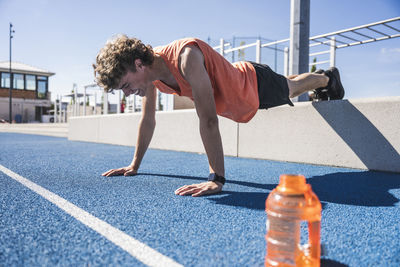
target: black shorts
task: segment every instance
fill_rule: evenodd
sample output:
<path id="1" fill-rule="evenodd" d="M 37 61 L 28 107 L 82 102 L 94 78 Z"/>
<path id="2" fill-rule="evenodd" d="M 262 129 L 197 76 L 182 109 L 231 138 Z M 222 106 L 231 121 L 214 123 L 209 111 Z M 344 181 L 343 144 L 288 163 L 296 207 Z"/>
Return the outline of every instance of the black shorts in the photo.
<path id="1" fill-rule="evenodd" d="M 276 73 L 267 65 L 250 62 L 254 67 L 256 72 L 257 78 L 258 87 L 259 103 L 260 101 L 259 109 L 266 109 L 286 104 L 293 106 L 293 104 L 289 97 L 289 90 L 286 77 Z"/>

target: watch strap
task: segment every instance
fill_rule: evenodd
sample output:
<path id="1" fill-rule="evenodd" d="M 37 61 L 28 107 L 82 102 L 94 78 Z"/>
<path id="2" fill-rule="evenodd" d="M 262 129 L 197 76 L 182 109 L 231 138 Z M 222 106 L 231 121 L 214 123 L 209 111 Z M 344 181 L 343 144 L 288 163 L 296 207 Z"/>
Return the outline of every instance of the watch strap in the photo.
<path id="1" fill-rule="evenodd" d="M 225 177 L 221 176 L 218 175 L 214 173 L 210 173 L 209 178 L 208 176 L 208 181 L 218 182 L 222 184 L 223 185 L 224 185 L 226 181 Z"/>

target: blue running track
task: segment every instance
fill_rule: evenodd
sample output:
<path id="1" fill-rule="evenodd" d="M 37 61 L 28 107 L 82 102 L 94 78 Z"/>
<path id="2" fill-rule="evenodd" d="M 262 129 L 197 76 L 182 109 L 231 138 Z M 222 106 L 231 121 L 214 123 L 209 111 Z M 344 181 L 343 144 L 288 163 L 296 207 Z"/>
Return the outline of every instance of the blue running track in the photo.
<path id="1" fill-rule="evenodd" d="M 225 157 L 227 183 L 221 194 L 197 198 L 174 195 L 174 190 L 183 185 L 205 181 L 208 174 L 207 156 L 201 154 L 156 150 L 148 150 L 137 176 L 104 178 L 101 174 L 111 168 L 123 167 L 130 163 L 134 148 L 129 147 L 71 141 L 61 138 L 11 133 L 0 133 L 0 165 L 48 190 L 183 266 L 263 266 L 265 253 L 265 200 L 272 189 L 277 185 L 280 175 L 286 173 L 299 173 L 306 176 L 323 205 L 322 217 L 321 240 L 325 248 L 325 254 L 322 258 L 322 266 L 400 266 L 400 174 L 260 160 Z M 142 261 L 46 199 L 0 170 L 0 266 L 146 266 Z"/>

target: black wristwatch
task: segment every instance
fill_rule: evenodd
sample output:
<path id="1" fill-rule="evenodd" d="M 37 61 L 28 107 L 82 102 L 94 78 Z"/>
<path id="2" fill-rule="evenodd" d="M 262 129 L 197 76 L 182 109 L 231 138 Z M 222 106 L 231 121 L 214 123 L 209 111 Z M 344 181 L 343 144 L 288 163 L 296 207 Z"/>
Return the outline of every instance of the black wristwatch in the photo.
<path id="1" fill-rule="evenodd" d="M 220 176 L 214 173 L 210 173 L 209 178 L 208 176 L 208 181 L 218 182 L 222 184 L 223 186 L 225 183 L 226 179 L 222 176 Z"/>

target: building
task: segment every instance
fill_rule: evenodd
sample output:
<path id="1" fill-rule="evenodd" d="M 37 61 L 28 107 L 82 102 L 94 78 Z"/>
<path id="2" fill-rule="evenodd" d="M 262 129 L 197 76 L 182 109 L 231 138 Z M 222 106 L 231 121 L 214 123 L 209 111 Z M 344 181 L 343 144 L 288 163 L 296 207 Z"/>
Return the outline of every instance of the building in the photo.
<path id="1" fill-rule="evenodd" d="M 51 96 L 48 90 L 49 86 L 49 77 L 54 75 L 55 73 L 25 64 L 17 62 L 12 62 L 13 87 L 12 92 L 12 119 L 18 122 L 42 122 L 42 115 L 46 114 L 47 110 L 51 108 Z M 9 94 L 10 84 L 9 61 L 2 61 L 0 64 L 0 77 L 1 81 L 0 88 L 0 119 L 9 120 Z"/>

